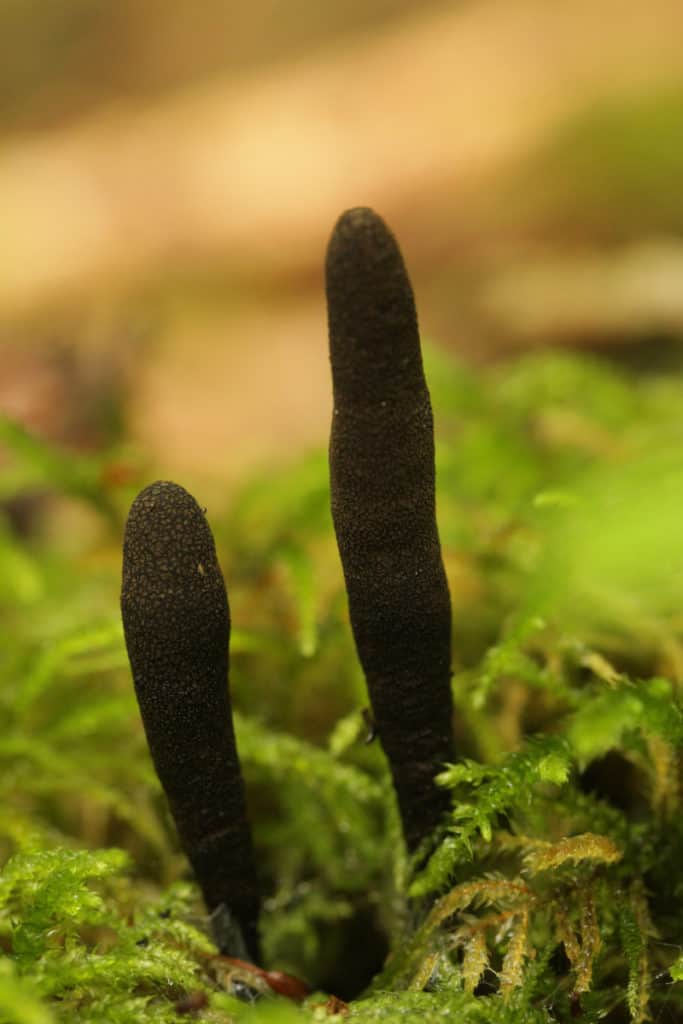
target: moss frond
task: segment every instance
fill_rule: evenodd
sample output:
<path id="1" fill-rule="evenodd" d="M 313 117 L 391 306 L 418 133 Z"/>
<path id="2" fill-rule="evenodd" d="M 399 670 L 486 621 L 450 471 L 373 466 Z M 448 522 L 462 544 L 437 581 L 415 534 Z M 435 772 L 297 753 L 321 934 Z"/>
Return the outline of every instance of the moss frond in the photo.
<path id="1" fill-rule="evenodd" d="M 454 608 L 453 653 L 457 763 L 443 765 L 437 781 L 450 805 L 426 865 L 407 855 L 386 765 L 377 743 L 366 744 L 365 693 L 349 634 L 328 506 L 325 457 L 320 453 L 246 483 L 227 513 L 215 512 L 219 554 L 230 582 L 234 630 L 233 688 L 237 737 L 266 900 L 261 925 L 266 968 L 287 970 L 334 991 L 353 975 L 347 1021 L 485 1024 L 545 1024 L 683 1017 L 681 780 L 683 647 L 683 576 L 671 569 L 683 559 L 680 522 L 683 505 L 683 384 L 679 378 L 630 377 L 594 360 L 563 354 L 529 356 L 512 366 L 474 371 L 429 352 L 426 363 L 436 422 L 439 529 Z M 103 458 L 73 458 L 3 423 L 7 461 L 0 472 L 0 499 L 13 499 L 41 488 L 97 525 L 60 547 L 48 533 L 26 539 L 5 515 L 0 524 L 0 605 L 4 640 L 0 658 L 0 1018 L 14 1024 L 173 1022 L 187 993 L 200 992 L 208 1004 L 196 1017 L 214 1024 L 297 1024 L 328 1019 L 325 993 L 299 1007 L 273 994 L 249 1007 L 234 996 L 229 971 L 217 972 L 208 923 L 174 836 L 137 716 L 116 609 L 122 512 L 129 496 L 102 481 Z"/>

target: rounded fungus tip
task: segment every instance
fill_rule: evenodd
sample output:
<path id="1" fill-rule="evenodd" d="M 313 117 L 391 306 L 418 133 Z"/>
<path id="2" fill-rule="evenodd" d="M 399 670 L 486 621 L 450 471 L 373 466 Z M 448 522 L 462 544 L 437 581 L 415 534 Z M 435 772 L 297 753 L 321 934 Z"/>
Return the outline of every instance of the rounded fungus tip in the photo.
<path id="1" fill-rule="evenodd" d="M 332 513 L 348 593 L 350 617 L 358 654 L 365 674 L 378 735 L 390 763 L 408 848 L 414 851 L 438 824 L 448 805 L 448 796 L 433 781 L 443 763 L 452 759 L 452 699 L 450 687 L 450 600 L 436 525 L 433 417 L 423 368 L 413 291 L 398 244 L 383 220 L 369 208 L 359 207 L 344 212 L 335 225 L 326 254 L 326 285 L 334 406 L 329 451 Z"/>
<path id="2" fill-rule="evenodd" d="M 209 524 L 201 507 L 185 489 L 170 481 L 158 481 L 145 488 L 133 502 L 125 528 L 121 604 L 125 638 L 140 710 L 153 761 L 172 813 L 183 846 L 195 872 L 210 913 L 223 904 L 238 921 L 248 951 L 254 960 L 258 955 L 257 921 L 260 903 L 244 789 L 233 728 L 228 681 L 230 622 L 228 599 Z"/>

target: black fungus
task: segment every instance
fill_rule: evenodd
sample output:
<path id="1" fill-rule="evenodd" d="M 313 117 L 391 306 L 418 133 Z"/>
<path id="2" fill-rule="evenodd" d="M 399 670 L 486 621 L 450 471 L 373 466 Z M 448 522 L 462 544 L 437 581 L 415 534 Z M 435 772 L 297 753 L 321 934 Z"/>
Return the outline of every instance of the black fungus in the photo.
<path id="1" fill-rule="evenodd" d="M 367 683 L 378 735 L 390 763 L 408 849 L 413 850 L 434 830 L 448 805 L 447 794 L 432 781 L 443 763 L 452 759 L 452 699 L 450 687 L 451 606 L 436 524 L 433 416 L 424 375 L 413 293 L 398 245 L 382 219 L 368 208 L 355 208 L 341 214 L 326 250 L 326 284 L 334 405 L 330 443 L 332 512 L 346 584 L 353 633 Z"/>
<path id="2" fill-rule="evenodd" d="M 202 509 L 186 490 L 171 482 L 157 482 L 142 490 L 132 505 L 125 529 L 121 605 L 126 642 L 137 696 L 152 757 L 185 850 L 199 882 L 210 913 L 224 904 L 238 921 L 250 957 L 258 960 L 257 922 L 260 903 L 244 789 L 233 730 L 228 683 L 230 620 L 226 589 L 217 559 L 213 537 Z M 238 950 L 222 950 L 235 956 Z"/>

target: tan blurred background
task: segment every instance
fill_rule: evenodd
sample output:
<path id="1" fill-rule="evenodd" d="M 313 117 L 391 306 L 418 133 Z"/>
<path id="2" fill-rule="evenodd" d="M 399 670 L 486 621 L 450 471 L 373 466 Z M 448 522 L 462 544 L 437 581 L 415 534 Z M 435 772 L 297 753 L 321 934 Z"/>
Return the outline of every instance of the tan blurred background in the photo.
<path id="1" fill-rule="evenodd" d="M 45 435 L 86 447 L 129 435 L 160 473 L 187 481 L 218 474 L 228 483 L 249 466 L 324 441 L 331 412 L 321 271 L 326 240 L 338 214 L 350 205 L 373 205 L 398 235 L 414 281 L 424 335 L 474 361 L 505 357 L 533 345 L 581 345 L 649 365 L 669 357 L 683 333 L 683 5 L 680 0 L 462 0 L 456 2 L 265 0 L 4 0 L 0 5 L 0 407 Z"/>

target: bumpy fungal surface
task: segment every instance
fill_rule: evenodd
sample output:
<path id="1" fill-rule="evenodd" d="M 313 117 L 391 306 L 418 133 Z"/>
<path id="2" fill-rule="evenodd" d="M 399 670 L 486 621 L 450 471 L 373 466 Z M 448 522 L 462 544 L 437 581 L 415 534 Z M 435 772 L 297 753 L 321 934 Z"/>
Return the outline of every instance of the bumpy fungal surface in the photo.
<path id="1" fill-rule="evenodd" d="M 177 484 L 161 481 L 144 488 L 132 504 L 125 530 L 121 603 L 126 642 L 137 696 L 151 753 L 185 850 L 195 872 L 210 912 L 224 904 L 239 924 L 250 956 L 258 959 L 257 921 L 260 904 L 244 790 L 233 729 L 228 684 L 230 617 L 226 591 L 207 519 L 194 498 Z"/>
<path id="2" fill-rule="evenodd" d="M 432 780 L 444 762 L 452 760 L 452 700 L 450 686 L 451 605 L 436 526 L 433 418 L 423 369 L 413 293 L 398 245 L 381 218 L 365 207 L 345 211 L 335 226 L 327 251 L 326 282 L 334 405 L 329 451 L 333 518 L 347 588 L 352 629 L 366 679 L 379 737 L 390 763 L 408 848 L 414 850 L 438 823 L 449 801 Z"/>

